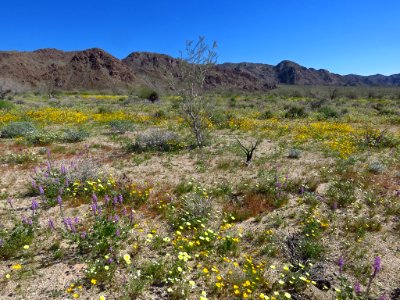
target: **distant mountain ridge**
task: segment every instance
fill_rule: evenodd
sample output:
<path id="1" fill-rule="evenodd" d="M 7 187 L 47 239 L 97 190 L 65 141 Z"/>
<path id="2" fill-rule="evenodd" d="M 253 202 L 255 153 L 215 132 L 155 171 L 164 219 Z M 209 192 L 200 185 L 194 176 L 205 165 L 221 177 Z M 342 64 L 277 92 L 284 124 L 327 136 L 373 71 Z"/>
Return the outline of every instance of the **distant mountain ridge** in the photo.
<path id="1" fill-rule="evenodd" d="M 141 85 L 147 85 L 157 89 L 168 88 L 166 69 L 170 72 L 179 80 L 177 70 L 179 60 L 168 55 L 146 52 L 134 52 L 121 60 L 99 48 L 92 48 L 81 51 L 63 51 L 55 49 L 42 49 L 29 52 L 7 51 L 0 51 L 0 86 L 18 91 L 36 90 L 51 85 L 56 89 L 65 90 L 119 90 Z M 378 74 L 369 76 L 353 75 L 340 75 L 322 69 L 318 70 L 304 67 L 294 62 L 285 60 L 275 66 L 267 64 L 255 63 L 228 63 L 218 64 L 213 67 L 206 79 L 206 87 L 210 89 L 235 90 L 245 90 L 249 91 L 266 90 L 273 88 L 278 84 L 305 85 L 360 86 L 400 86 L 400 73 L 388 76 Z"/>

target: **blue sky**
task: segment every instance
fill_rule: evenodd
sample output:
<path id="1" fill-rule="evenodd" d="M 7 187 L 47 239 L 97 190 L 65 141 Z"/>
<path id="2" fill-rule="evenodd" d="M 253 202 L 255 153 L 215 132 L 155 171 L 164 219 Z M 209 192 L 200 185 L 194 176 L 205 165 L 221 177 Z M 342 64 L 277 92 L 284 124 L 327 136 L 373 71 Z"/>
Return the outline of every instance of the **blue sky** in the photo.
<path id="1" fill-rule="evenodd" d="M 101 48 L 119 58 L 123 58 L 133 51 L 152 51 L 177 56 L 187 40 L 195 39 L 200 35 L 205 36 L 210 43 L 215 39 L 218 44 L 219 62 L 258 62 L 276 64 L 285 59 L 292 60 L 307 67 L 324 68 L 336 73 L 343 74 L 355 73 L 365 75 L 380 73 L 387 74 L 400 73 L 400 0 L 286 0 L 251 0 L 243 1 L 231 0 L 141 1 L 115 0 L 111 1 L 71 0 L 67 1 L 55 0 L 1 0 L 0 29 L 0 50 L 32 50 L 49 47 L 65 50 L 78 50 L 95 47 Z"/>

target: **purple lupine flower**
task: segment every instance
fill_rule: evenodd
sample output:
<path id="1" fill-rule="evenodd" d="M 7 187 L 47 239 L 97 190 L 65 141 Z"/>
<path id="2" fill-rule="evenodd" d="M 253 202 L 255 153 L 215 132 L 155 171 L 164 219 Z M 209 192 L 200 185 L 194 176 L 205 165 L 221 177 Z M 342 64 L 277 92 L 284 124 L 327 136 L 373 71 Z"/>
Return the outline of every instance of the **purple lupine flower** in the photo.
<path id="1" fill-rule="evenodd" d="M 80 220 L 78 219 L 80 218 L 76 216 L 74 219 L 74 223 L 77 224 L 78 224 Z"/>
<path id="2" fill-rule="evenodd" d="M 46 165 L 47 169 L 47 172 L 50 173 L 51 169 L 51 163 L 49 162 L 48 161 Z"/>
<path id="3" fill-rule="evenodd" d="M 343 257 L 340 257 L 338 261 L 339 271 L 340 274 L 342 274 L 344 264 L 344 260 Z"/>
<path id="4" fill-rule="evenodd" d="M 123 197 L 120 193 L 118 196 L 118 199 L 121 205 L 123 202 Z"/>
<path id="5" fill-rule="evenodd" d="M 104 200 L 106 205 L 108 205 L 108 204 L 110 200 L 109 196 L 107 195 L 105 195 Z"/>
<path id="6" fill-rule="evenodd" d="M 45 195 L 43 194 L 45 193 L 43 188 L 40 184 L 39 186 L 39 194 L 41 195 Z"/>
<path id="7" fill-rule="evenodd" d="M 99 206 L 97 210 L 97 214 L 100 215 L 102 214 L 102 208 Z"/>
<path id="8" fill-rule="evenodd" d="M 113 201 L 113 205 L 116 206 L 118 202 L 117 196 L 114 196 Z"/>
<path id="9" fill-rule="evenodd" d="M 61 174 L 65 175 L 66 173 L 66 169 L 63 163 L 61 166 Z"/>
<path id="10" fill-rule="evenodd" d="M 65 186 L 68 187 L 69 185 L 69 180 L 67 178 L 65 181 Z"/>
<path id="11" fill-rule="evenodd" d="M 81 238 L 85 239 L 87 235 L 86 231 L 83 231 L 81 234 Z"/>
<path id="12" fill-rule="evenodd" d="M 70 228 L 73 233 L 76 233 L 76 229 L 74 225 L 71 223 Z"/>
<path id="13" fill-rule="evenodd" d="M 361 286 L 359 282 L 357 281 L 354 286 L 354 290 L 357 295 L 360 295 L 361 293 Z"/>
<path id="14" fill-rule="evenodd" d="M 61 208 L 62 205 L 62 199 L 60 195 L 58 195 L 57 198 L 57 202 Z"/>
<path id="15" fill-rule="evenodd" d="M 48 225 L 51 230 L 55 230 L 55 228 L 53 220 L 50 218 L 49 217 L 48 224 Z"/>
<path id="16" fill-rule="evenodd" d="M 10 206 L 13 210 L 13 204 L 12 203 L 13 199 L 12 198 L 8 198 L 7 201 L 7 202 Z"/>
<path id="17" fill-rule="evenodd" d="M 116 236 L 119 237 L 120 235 L 120 230 L 118 227 L 116 231 Z"/>
<path id="18" fill-rule="evenodd" d="M 107 264 L 112 264 L 113 263 L 113 259 L 111 257 L 107 260 Z"/>
<path id="19" fill-rule="evenodd" d="M 114 220 L 116 224 L 119 220 L 119 216 L 117 214 L 114 216 Z"/>
<path id="20" fill-rule="evenodd" d="M 301 194 L 299 195 L 303 195 L 305 191 L 305 187 L 303 186 L 301 186 L 300 189 L 299 193 Z"/>
<path id="21" fill-rule="evenodd" d="M 96 214 L 97 210 L 97 205 L 98 204 L 94 203 L 91 205 L 91 209 L 94 214 Z"/>
<path id="22" fill-rule="evenodd" d="M 36 200 L 32 200 L 31 209 L 33 212 L 34 214 L 35 212 L 39 207 L 39 204 Z"/>
<path id="23" fill-rule="evenodd" d="M 126 216 L 127 215 L 127 211 L 126 207 L 124 207 L 123 212 L 123 216 Z"/>
<path id="24" fill-rule="evenodd" d="M 93 202 L 97 203 L 98 202 L 98 198 L 97 198 L 96 194 L 93 193 L 92 198 Z"/>
<path id="25" fill-rule="evenodd" d="M 35 166 L 34 169 L 34 173 L 37 174 L 37 166 Z"/>
<path id="26" fill-rule="evenodd" d="M 35 180 L 32 180 L 32 187 L 33 189 L 37 189 L 37 184 Z"/>
<path id="27" fill-rule="evenodd" d="M 67 230 L 71 230 L 72 223 L 70 218 L 65 218 L 64 217 L 63 222 Z"/>
<path id="28" fill-rule="evenodd" d="M 380 272 L 381 268 L 381 258 L 380 256 L 376 256 L 374 262 L 373 270 L 373 274 L 372 276 L 374 277 Z"/>
<path id="29" fill-rule="evenodd" d="M 30 226 L 32 226 L 33 222 L 31 218 L 28 218 L 27 220 L 27 224 Z"/>

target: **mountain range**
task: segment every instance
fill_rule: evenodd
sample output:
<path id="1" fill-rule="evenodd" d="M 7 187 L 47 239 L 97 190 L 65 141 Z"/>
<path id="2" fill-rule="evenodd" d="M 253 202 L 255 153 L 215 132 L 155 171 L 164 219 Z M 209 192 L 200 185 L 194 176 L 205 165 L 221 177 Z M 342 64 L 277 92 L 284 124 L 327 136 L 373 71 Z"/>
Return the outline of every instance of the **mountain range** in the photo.
<path id="1" fill-rule="evenodd" d="M 77 90 L 125 90 L 137 86 L 146 85 L 154 89 L 163 89 L 168 87 L 166 71 L 171 69 L 177 80 L 178 76 L 175 71 L 180 60 L 167 55 L 147 52 L 134 52 L 121 60 L 99 48 L 94 48 L 81 51 L 63 51 L 55 49 L 42 49 L 30 52 L 8 51 L 0 51 L 0 87 L 20 91 L 33 91 L 50 86 L 55 89 L 70 91 Z M 206 79 L 206 87 L 210 89 L 255 91 L 272 89 L 279 84 L 302 85 L 362 86 L 400 86 L 400 73 L 388 76 L 378 74 L 369 76 L 353 75 L 339 75 L 323 69 L 306 68 L 294 62 L 286 60 L 276 65 L 257 63 L 224 63 L 213 66 Z"/>

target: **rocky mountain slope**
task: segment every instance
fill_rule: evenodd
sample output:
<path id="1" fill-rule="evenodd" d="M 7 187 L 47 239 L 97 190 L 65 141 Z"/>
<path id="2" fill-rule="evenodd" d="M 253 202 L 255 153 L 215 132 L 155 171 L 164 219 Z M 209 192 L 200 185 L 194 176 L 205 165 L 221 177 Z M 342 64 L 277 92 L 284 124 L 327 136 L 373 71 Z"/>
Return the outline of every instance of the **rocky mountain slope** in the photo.
<path id="1" fill-rule="evenodd" d="M 177 81 L 179 60 L 167 55 L 145 52 L 134 52 L 125 58 L 121 60 L 100 49 L 93 48 L 82 51 L 71 51 L 67 52 L 54 49 L 43 49 L 31 52 L 0 51 L 0 86 L 18 91 L 47 89 L 74 90 L 120 90 L 144 84 L 160 90 L 167 87 L 167 72 L 172 73 Z M 388 76 L 380 75 L 365 76 L 353 75 L 338 75 L 325 70 L 319 70 L 304 67 L 290 61 L 283 61 L 276 66 L 257 63 L 226 63 L 216 65 L 211 71 L 206 80 L 206 87 L 211 89 L 260 90 L 265 90 L 273 88 L 278 84 L 307 85 L 370 86 L 400 86 L 400 74 Z"/>

